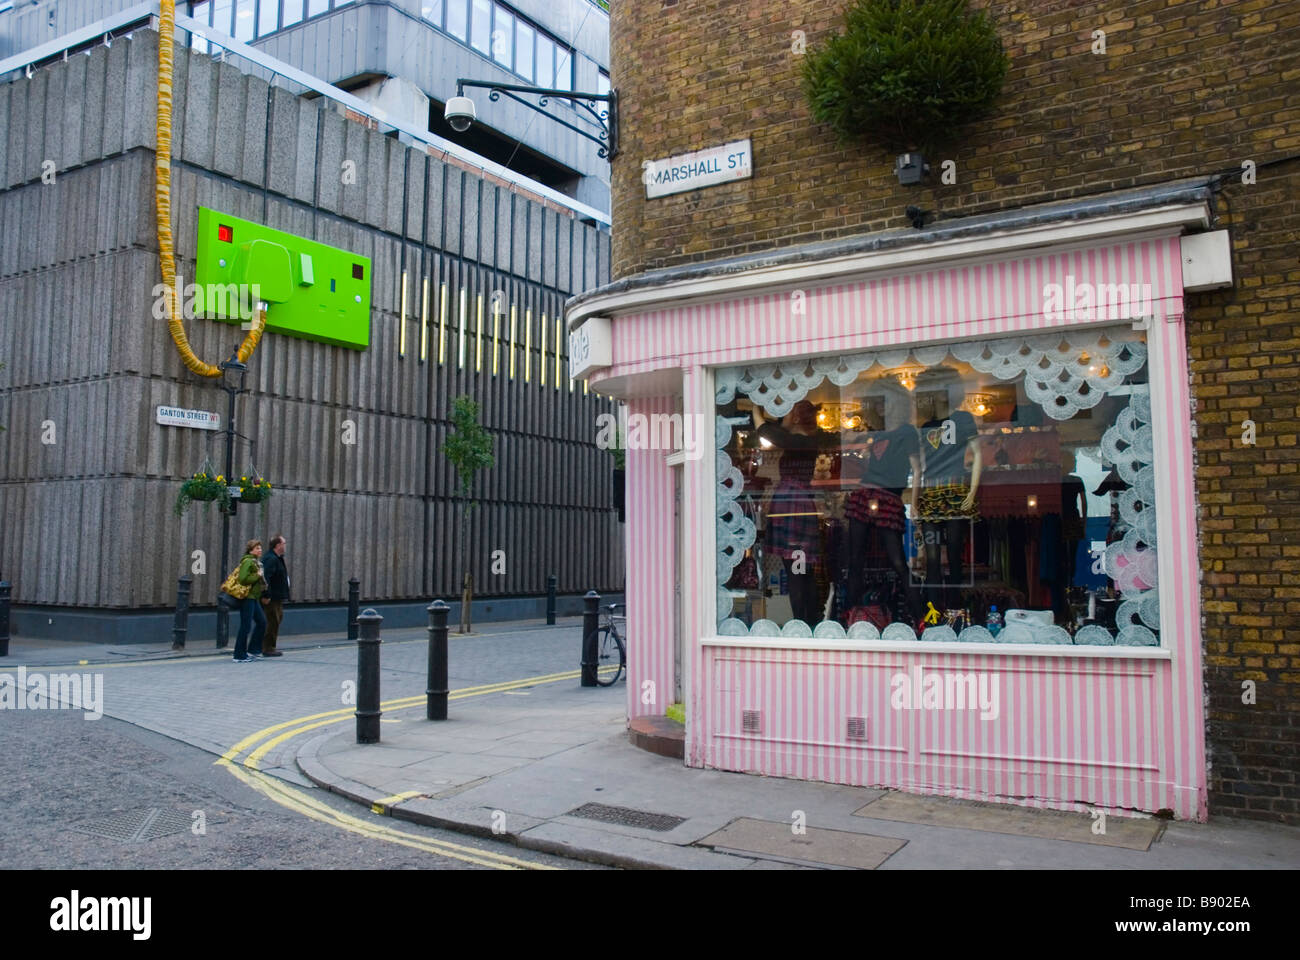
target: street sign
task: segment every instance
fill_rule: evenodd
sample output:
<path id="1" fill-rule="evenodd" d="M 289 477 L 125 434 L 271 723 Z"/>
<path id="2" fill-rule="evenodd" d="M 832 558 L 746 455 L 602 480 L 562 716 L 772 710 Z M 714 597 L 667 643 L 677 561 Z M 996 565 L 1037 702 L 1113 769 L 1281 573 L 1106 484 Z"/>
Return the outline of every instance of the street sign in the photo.
<path id="1" fill-rule="evenodd" d="M 752 151 L 750 139 L 746 139 L 660 160 L 648 160 L 643 163 L 643 177 L 647 198 L 659 197 L 752 177 Z"/>
<path id="2" fill-rule="evenodd" d="M 156 412 L 156 422 L 160 424 L 210 430 L 219 430 L 221 426 L 221 419 L 219 414 L 201 410 L 180 408 L 159 405 Z"/>

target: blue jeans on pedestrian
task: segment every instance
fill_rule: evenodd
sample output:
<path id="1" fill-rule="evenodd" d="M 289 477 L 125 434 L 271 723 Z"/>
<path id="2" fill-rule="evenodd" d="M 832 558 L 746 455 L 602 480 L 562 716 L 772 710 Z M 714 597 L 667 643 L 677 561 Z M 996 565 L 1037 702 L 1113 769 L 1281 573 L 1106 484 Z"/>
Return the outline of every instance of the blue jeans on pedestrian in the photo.
<path id="1" fill-rule="evenodd" d="M 237 660 L 243 659 L 250 653 L 260 655 L 262 651 L 262 641 L 268 624 L 259 599 L 248 598 L 241 601 L 240 610 L 240 624 L 233 656 Z M 251 642 L 246 646 L 249 636 L 250 625 L 252 629 Z"/>

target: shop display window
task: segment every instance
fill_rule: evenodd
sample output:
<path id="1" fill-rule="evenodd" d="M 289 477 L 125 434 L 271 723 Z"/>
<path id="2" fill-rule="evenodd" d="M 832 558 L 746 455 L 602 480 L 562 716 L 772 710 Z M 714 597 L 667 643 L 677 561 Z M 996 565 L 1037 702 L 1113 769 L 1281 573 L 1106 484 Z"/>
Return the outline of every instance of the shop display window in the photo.
<path id="1" fill-rule="evenodd" d="M 1155 481 L 1145 333 L 1132 324 L 748 365 L 716 370 L 717 622 L 721 636 L 1159 646 Z"/>

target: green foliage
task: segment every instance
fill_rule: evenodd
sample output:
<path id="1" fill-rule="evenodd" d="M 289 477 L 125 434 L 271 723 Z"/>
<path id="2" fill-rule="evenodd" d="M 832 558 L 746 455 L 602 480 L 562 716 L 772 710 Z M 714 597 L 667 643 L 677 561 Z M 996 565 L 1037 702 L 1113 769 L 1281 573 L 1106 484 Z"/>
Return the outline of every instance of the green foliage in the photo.
<path id="1" fill-rule="evenodd" d="M 454 430 L 447 436 L 442 451 L 455 468 L 462 495 L 468 497 L 476 470 L 494 465 L 492 436 L 478 423 L 479 405 L 466 395 L 459 395 L 453 402 L 452 422 Z"/>
<path id="2" fill-rule="evenodd" d="M 615 469 L 622 471 L 626 469 L 626 458 L 625 439 L 623 436 L 616 419 L 614 433 L 614 445 L 609 448 L 614 460 Z"/>
<path id="3" fill-rule="evenodd" d="M 263 503 L 271 498 L 272 492 L 271 484 L 263 478 L 257 477 L 241 477 L 240 484 L 240 501 L 246 503 Z"/>
<path id="4" fill-rule="evenodd" d="M 176 516 L 181 517 L 192 502 L 218 502 L 223 511 L 228 511 L 231 503 L 225 479 L 222 475 L 212 476 L 204 470 L 183 482 L 177 496 L 174 508 Z"/>
<path id="5" fill-rule="evenodd" d="M 257 475 L 241 477 L 240 482 L 240 502 L 251 504 L 255 503 L 260 504 L 259 515 L 263 523 L 267 521 L 269 513 L 268 504 L 272 494 L 272 488 L 270 482 Z"/>
<path id="6" fill-rule="evenodd" d="M 959 126 L 984 116 L 994 105 L 1010 64 L 995 27 L 983 11 L 970 12 L 966 0 L 858 0 L 845 12 L 845 29 L 816 50 L 809 50 L 802 64 L 802 85 L 815 119 L 832 127 L 843 143 L 860 137 L 900 153 L 917 149 L 930 153 L 956 139 Z"/>

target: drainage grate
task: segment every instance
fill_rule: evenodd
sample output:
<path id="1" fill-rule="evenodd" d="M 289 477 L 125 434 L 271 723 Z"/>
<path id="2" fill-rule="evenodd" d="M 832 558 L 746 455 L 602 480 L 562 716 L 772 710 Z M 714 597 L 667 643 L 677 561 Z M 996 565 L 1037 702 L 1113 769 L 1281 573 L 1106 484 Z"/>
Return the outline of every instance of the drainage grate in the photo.
<path id="1" fill-rule="evenodd" d="M 659 831 L 669 831 L 687 821 L 685 818 L 596 803 L 588 803 L 569 812 L 569 816 Z"/>
<path id="2" fill-rule="evenodd" d="M 173 834 L 188 831 L 192 825 L 191 816 L 154 808 L 146 810 L 115 815 L 74 824 L 71 829 L 121 842 L 149 841 Z"/>

